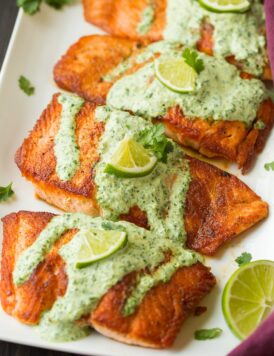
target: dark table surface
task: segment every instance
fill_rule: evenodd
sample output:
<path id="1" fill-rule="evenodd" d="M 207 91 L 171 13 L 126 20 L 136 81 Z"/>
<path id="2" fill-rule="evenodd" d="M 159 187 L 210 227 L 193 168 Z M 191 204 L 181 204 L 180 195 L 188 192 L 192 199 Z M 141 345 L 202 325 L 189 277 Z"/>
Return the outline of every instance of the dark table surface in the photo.
<path id="1" fill-rule="evenodd" d="M 14 24 L 17 14 L 16 0 L 0 0 L 0 68 L 1 68 L 5 55 Z M 0 341 L 0 356 L 57 356 L 64 356 L 69 354 L 67 353 L 57 352 L 30 347 L 9 343 Z"/>

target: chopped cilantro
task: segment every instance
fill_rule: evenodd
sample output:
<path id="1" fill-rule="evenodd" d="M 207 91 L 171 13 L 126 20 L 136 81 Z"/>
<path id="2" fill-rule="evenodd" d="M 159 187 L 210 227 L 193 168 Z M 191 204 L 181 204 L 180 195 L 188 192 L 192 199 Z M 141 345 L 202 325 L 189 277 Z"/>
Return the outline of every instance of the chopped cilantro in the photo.
<path id="1" fill-rule="evenodd" d="M 42 1 L 43 1 L 50 6 L 56 9 L 61 9 L 63 6 L 72 2 L 72 0 L 17 0 L 17 6 L 23 8 L 24 12 L 30 15 L 32 15 L 36 13 L 40 10 L 40 8 Z"/>
<path id="2" fill-rule="evenodd" d="M 200 57 L 199 59 L 198 53 L 194 50 L 190 50 L 189 48 L 185 48 L 183 52 L 183 57 L 186 63 L 194 69 L 198 74 L 202 71 L 204 70 L 204 64 L 202 59 Z"/>
<path id="3" fill-rule="evenodd" d="M 11 182 L 8 186 L 4 187 L 1 187 L 0 185 L 0 202 L 3 202 L 8 200 L 14 193 L 14 191 L 12 189 L 12 184 Z"/>
<path id="4" fill-rule="evenodd" d="M 35 91 L 35 89 L 32 85 L 30 81 L 25 77 L 21 75 L 18 81 L 20 89 L 24 91 L 24 93 L 28 95 L 29 96 L 33 95 Z"/>
<path id="5" fill-rule="evenodd" d="M 125 231 L 125 228 L 123 226 L 119 225 L 114 225 L 113 223 L 109 222 L 102 222 L 101 227 L 105 230 L 118 230 Z"/>
<path id="6" fill-rule="evenodd" d="M 264 165 L 265 170 L 270 171 L 270 170 L 274 171 L 274 161 L 267 163 Z"/>
<path id="7" fill-rule="evenodd" d="M 138 142 L 142 144 L 145 148 L 151 150 L 158 159 L 164 162 L 166 162 L 167 156 L 167 154 L 173 150 L 173 148 L 172 144 L 166 137 L 164 133 L 165 129 L 163 124 L 158 124 L 146 129 L 140 133 L 138 138 L 137 139 Z"/>
<path id="8" fill-rule="evenodd" d="M 252 255 L 250 253 L 244 252 L 241 255 L 235 259 L 235 262 L 237 262 L 239 267 L 240 266 L 241 266 L 251 261 L 252 259 Z"/>
<path id="9" fill-rule="evenodd" d="M 214 328 L 210 329 L 202 329 L 195 331 L 194 336 L 196 340 L 204 340 L 213 339 L 220 336 L 223 331 L 221 328 Z"/>
<path id="10" fill-rule="evenodd" d="M 262 120 L 258 120 L 254 125 L 255 130 L 256 129 L 263 130 L 265 128 L 265 124 Z"/>

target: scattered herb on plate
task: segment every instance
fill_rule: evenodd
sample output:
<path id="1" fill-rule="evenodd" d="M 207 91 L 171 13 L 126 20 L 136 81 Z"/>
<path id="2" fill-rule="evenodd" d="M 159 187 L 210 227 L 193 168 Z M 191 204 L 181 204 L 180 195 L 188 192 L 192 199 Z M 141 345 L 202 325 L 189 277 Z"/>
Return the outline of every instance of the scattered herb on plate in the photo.
<path id="1" fill-rule="evenodd" d="M 4 187 L 1 187 L 0 185 L 0 202 L 3 202 L 8 200 L 14 193 L 14 191 L 12 189 L 12 184 L 11 182 L 8 186 Z"/>
<path id="2" fill-rule="evenodd" d="M 218 337 L 222 334 L 223 330 L 220 328 L 214 328 L 210 329 L 204 329 L 196 330 L 194 334 L 195 339 L 198 340 L 206 340 L 213 339 Z"/>
<path id="3" fill-rule="evenodd" d="M 236 261 L 234 262 L 237 262 L 238 266 L 241 266 L 245 264 L 250 262 L 252 259 L 252 255 L 250 253 L 244 252 L 234 260 Z"/>
<path id="4" fill-rule="evenodd" d="M 265 170 L 270 171 L 270 170 L 274 171 L 274 161 L 273 161 L 269 163 L 266 163 L 264 166 Z"/>
<path id="5" fill-rule="evenodd" d="M 173 150 L 173 148 L 172 144 L 166 137 L 164 133 L 165 133 L 165 129 L 163 124 L 158 124 L 146 129 L 139 134 L 137 141 L 142 144 L 145 149 L 151 150 L 158 159 L 164 162 L 166 162 L 167 156 L 167 154 Z"/>
<path id="6" fill-rule="evenodd" d="M 41 4 L 43 1 L 50 6 L 56 9 L 61 9 L 63 6 L 72 2 L 72 0 L 17 0 L 17 6 L 22 8 L 26 14 L 33 15 L 38 12 L 39 12 Z"/>
<path id="7" fill-rule="evenodd" d="M 25 77 L 24 76 L 20 76 L 19 81 L 18 79 L 19 86 L 22 91 L 29 96 L 33 95 L 35 91 L 35 89 L 32 85 L 30 81 Z"/>
<path id="8" fill-rule="evenodd" d="M 194 69 L 198 74 L 202 71 L 204 70 L 204 64 L 202 59 L 200 58 L 199 57 L 198 53 L 194 50 L 190 50 L 189 48 L 185 48 L 183 52 L 183 57 L 186 63 Z"/>

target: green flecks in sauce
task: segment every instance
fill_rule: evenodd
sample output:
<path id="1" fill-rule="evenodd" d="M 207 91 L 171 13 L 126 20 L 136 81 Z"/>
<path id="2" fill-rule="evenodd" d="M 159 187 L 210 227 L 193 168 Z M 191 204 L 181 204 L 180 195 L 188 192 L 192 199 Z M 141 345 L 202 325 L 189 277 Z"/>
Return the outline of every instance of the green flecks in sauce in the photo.
<path id="1" fill-rule="evenodd" d="M 53 341 L 69 341 L 78 339 L 87 335 L 89 329 L 74 323 L 82 317 L 87 315 L 95 308 L 101 297 L 127 274 L 133 271 L 140 271 L 146 269 L 150 275 L 139 275 L 136 288 L 126 303 L 124 313 L 128 314 L 132 313 L 141 301 L 148 290 L 161 281 L 165 282 L 169 280 L 174 272 L 182 266 L 188 266 L 200 260 L 199 256 L 191 251 L 184 249 L 181 241 L 175 241 L 125 222 L 116 223 L 98 218 L 92 218 L 84 214 L 75 213 L 56 216 L 51 220 L 34 243 L 18 258 L 13 275 L 15 284 L 21 284 L 27 281 L 37 266 L 45 257 L 53 245 L 62 235 L 66 231 L 73 228 L 79 229 L 72 240 L 63 246 L 59 253 L 65 262 L 68 279 L 68 285 L 65 295 L 57 299 L 51 310 L 44 313 L 37 327 L 38 331 L 43 338 Z M 126 246 L 107 258 L 82 269 L 75 268 L 75 257 L 81 245 L 82 234 L 91 228 L 104 229 L 106 225 L 113 229 L 122 229 L 127 233 L 128 241 Z M 161 264 L 164 260 L 167 252 L 173 255 L 167 263 Z"/>
<path id="2" fill-rule="evenodd" d="M 214 54 L 224 57 L 234 55 L 236 59 L 242 62 L 244 70 L 255 75 L 261 75 L 266 61 L 265 50 L 266 43 L 261 31 L 264 24 L 264 16 L 263 5 L 257 0 L 251 0 L 251 9 L 244 13 L 215 13 L 207 10 L 202 7 L 197 0 L 168 0 L 167 7 L 167 14 L 166 27 L 164 31 L 164 38 L 169 41 L 176 41 L 181 42 L 187 46 L 195 46 L 200 37 L 200 31 L 202 23 L 205 20 L 214 26 L 213 38 L 214 42 Z"/>
<path id="3" fill-rule="evenodd" d="M 228 63 L 222 58 L 215 58 L 199 53 L 200 58 L 204 61 L 205 68 L 198 76 L 194 92 L 188 93 L 177 93 L 172 91 L 163 85 L 155 76 L 154 63 L 148 63 L 136 72 L 117 81 L 112 87 L 107 98 L 107 104 L 115 109 L 126 110 L 149 119 L 165 115 L 168 109 L 177 105 L 183 110 L 184 114 L 189 118 L 200 118 L 212 120 L 227 120 L 231 121 L 238 120 L 244 122 L 247 126 L 251 126 L 259 106 L 262 101 L 266 96 L 266 91 L 263 83 L 258 79 L 245 80 L 240 77 L 237 69 Z M 177 51 L 177 55 L 173 52 L 174 57 L 183 55 L 181 51 Z"/>
<path id="4" fill-rule="evenodd" d="M 151 0 L 150 0 L 141 15 L 141 18 L 139 24 L 138 22 L 137 31 L 139 34 L 144 35 L 148 33 L 153 23 L 154 18 L 155 14 L 154 8 Z"/>
<path id="5" fill-rule="evenodd" d="M 85 101 L 79 97 L 75 95 L 67 94 L 60 94 L 58 98 L 58 102 L 62 105 L 62 109 L 60 121 L 60 126 L 57 135 L 55 136 L 55 140 L 54 151 L 56 159 L 56 171 L 58 176 L 61 180 L 66 181 L 72 178 L 76 171 L 79 166 L 79 149 L 76 141 L 75 130 L 76 125 L 75 118 Z"/>
<path id="6" fill-rule="evenodd" d="M 137 137 L 139 132 L 153 125 L 138 116 L 133 116 L 126 112 L 114 111 L 108 112 L 109 116 L 106 122 L 104 135 L 101 139 L 99 148 L 100 156 L 100 161 L 96 167 L 95 181 L 97 186 L 97 200 L 99 203 L 104 217 L 108 219 L 117 220 L 121 214 L 128 212 L 130 208 L 136 205 L 147 214 L 150 229 L 157 234 L 184 241 L 186 237 L 183 220 L 183 211 L 185 199 L 191 177 L 189 172 L 188 161 L 184 158 L 184 154 L 179 146 L 173 143 L 173 151 L 168 154 L 167 159 L 167 163 L 159 162 L 150 174 L 141 178 L 120 178 L 104 172 L 105 167 L 115 149 L 121 140 L 126 136 Z M 98 108 L 97 114 L 100 120 L 104 117 L 105 120 L 106 111 L 102 116 L 102 108 Z"/>

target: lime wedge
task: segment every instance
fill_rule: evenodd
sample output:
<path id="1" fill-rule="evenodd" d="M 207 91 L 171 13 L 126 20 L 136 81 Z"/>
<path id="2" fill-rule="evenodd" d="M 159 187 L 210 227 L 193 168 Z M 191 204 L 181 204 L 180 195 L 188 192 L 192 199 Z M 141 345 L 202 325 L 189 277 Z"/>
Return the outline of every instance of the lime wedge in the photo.
<path id="1" fill-rule="evenodd" d="M 247 0 L 199 0 L 200 4 L 207 9 L 214 12 L 241 12 L 239 13 L 246 12 L 250 7 L 250 2 Z"/>
<path id="2" fill-rule="evenodd" d="M 274 307 L 274 261 L 258 260 L 244 265 L 234 272 L 227 283 L 222 296 L 222 307 L 225 318 L 229 326 L 236 336 L 242 339 L 246 337 L 252 333 L 266 317 L 270 314 Z"/>
<path id="3" fill-rule="evenodd" d="M 84 232 L 81 236 L 82 240 L 81 245 L 77 254 L 75 266 L 78 268 L 83 268 L 95 262 L 103 259 L 108 257 L 121 248 L 125 245 L 127 241 L 127 237 L 125 231 L 113 230 L 109 230 L 89 229 Z"/>
<path id="4" fill-rule="evenodd" d="M 156 76 L 160 82 L 171 90 L 176 92 L 185 93 L 193 91 L 195 89 L 195 85 L 197 74 L 195 70 L 191 66 L 187 64 L 183 58 L 166 58 L 164 59 L 159 59 L 155 61 L 155 72 Z"/>
<path id="5" fill-rule="evenodd" d="M 120 142 L 118 147 L 111 158 L 110 162 L 106 166 L 104 171 L 109 174 L 113 174 L 119 177 L 141 177 L 149 174 L 153 169 L 158 159 L 153 155 L 140 144 L 131 138 L 126 138 Z"/>

